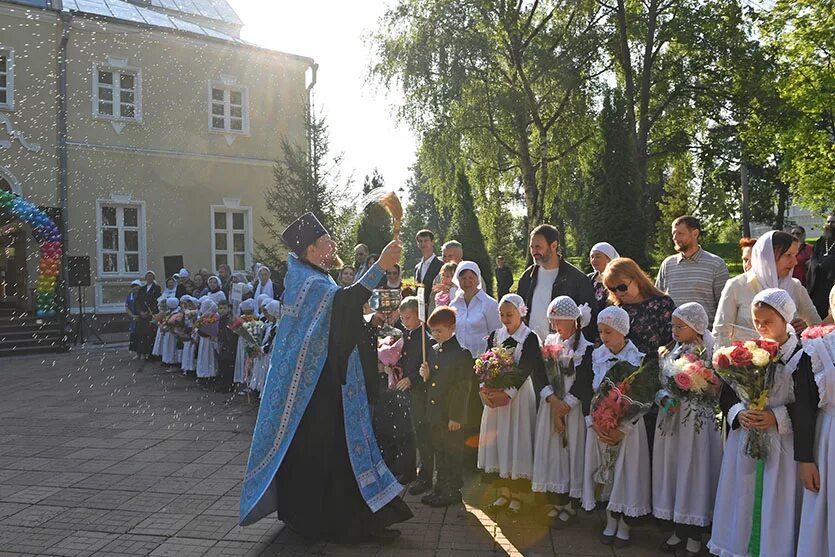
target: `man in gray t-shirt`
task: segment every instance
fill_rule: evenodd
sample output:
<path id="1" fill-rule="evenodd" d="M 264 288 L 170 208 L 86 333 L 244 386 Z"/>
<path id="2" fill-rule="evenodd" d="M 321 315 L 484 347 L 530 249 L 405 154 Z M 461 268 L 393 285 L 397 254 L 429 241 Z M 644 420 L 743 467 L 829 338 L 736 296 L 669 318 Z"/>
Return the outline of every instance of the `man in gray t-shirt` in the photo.
<path id="1" fill-rule="evenodd" d="M 691 216 L 680 216 L 672 223 L 672 238 L 677 254 L 667 257 L 661 265 L 656 280 L 656 286 L 661 290 L 668 293 L 677 306 L 691 302 L 699 303 L 704 307 L 712 324 L 714 319 L 723 288 L 729 277 L 729 271 L 723 259 L 701 248 L 699 241 L 701 230 L 699 220 Z"/>

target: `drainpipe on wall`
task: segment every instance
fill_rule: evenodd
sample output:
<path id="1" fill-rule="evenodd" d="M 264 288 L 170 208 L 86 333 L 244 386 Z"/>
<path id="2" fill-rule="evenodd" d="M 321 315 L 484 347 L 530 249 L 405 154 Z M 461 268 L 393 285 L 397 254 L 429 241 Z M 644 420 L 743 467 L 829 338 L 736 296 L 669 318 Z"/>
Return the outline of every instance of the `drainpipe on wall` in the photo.
<path id="1" fill-rule="evenodd" d="M 61 212 L 61 233 L 63 244 L 61 266 L 63 310 L 62 315 L 66 316 L 69 307 L 68 298 L 66 267 L 67 253 L 69 244 L 68 237 L 68 167 L 67 144 L 67 54 L 72 22 L 72 14 L 62 9 L 61 0 L 53 1 L 53 7 L 60 10 L 61 36 L 57 55 L 58 73 L 57 142 L 59 174 L 58 195 Z"/>

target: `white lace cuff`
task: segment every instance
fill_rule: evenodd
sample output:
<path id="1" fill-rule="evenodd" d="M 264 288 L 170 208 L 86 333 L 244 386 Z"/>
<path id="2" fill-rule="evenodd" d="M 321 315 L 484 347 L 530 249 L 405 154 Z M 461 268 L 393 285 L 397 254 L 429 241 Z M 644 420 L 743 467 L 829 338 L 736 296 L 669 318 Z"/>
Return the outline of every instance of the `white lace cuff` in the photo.
<path id="1" fill-rule="evenodd" d="M 576 397 L 570 393 L 567 393 L 563 400 L 569 407 L 573 409 L 574 408 L 579 404 L 580 404 L 580 400 Z"/>
<path id="2" fill-rule="evenodd" d="M 518 392 L 519 391 L 515 388 L 509 388 L 504 390 L 504 391 L 511 400 L 515 397 Z"/>
<path id="3" fill-rule="evenodd" d="M 540 392 L 540 399 L 544 401 L 546 399 L 550 396 L 554 394 L 553 388 L 549 385 L 546 385 Z"/>
<path id="4" fill-rule="evenodd" d="M 661 406 L 661 401 L 666 397 L 673 397 L 667 389 L 661 389 L 656 393 L 655 400 L 656 406 L 657 404 L 660 408 Z"/>
<path id="5" fill-rule="evenodd" d="M 747 409 L 746 405 L 742 403 L 737 403 L 730 408 L 728 414 L 727 419 L 730 426 L 733 427 L 734 422 L 736 419 L 739 413 Z"/>
<path id="6" fill-rule="evenodd" d="M 591 428 L 593 423 L 593 419 L 591 415 L 587 416 L 585 416 L 584 419 L 587 427 L 590 428 Z"/>
<path id="7" fill-rule="evenodd" d="M 777 426 L 777 431 L 779 435 L 791 435 L 793 432 L 792 423 L 787 410 L 786 406 L 782 405 L 771 409 L 776 418 Z"/>

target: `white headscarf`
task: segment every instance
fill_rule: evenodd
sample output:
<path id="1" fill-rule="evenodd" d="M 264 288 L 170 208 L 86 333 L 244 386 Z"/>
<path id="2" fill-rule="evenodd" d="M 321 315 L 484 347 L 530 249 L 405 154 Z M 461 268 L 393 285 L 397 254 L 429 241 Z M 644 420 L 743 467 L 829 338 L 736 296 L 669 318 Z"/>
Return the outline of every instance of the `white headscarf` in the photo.
<path id="1" fill-rule="evenodd" d="M 768 288 L 756 294 L 752 302 L 752 307 L 758 303 L 763 303 L 775 309 L 783 318 L 787 324 L 791 323 L 797 310 L 796 305 L 789 293 L 784 290 L 776 288 Z"/>
<path id="2" fill-rule="evenodd" d="M 774 288 L 779 288 L 788 291 L 792 289 L 792 275 L 790 272 L 785 278 L 779 279 L 774 255 L 773 242 L 772 237 L 776 231 L 769 231 L 758 239 L 752 249 L 751 264 L 752 262 L 752 269 L 761 287 L 765 289 Z"/>
<path id="3" fill-rule="evenodd" d="M 207 298 L 202 301 L 200 307 L 200 313 L 204 315 L 211 313 L 216 313 L 218 310 L 217 304 L 211 298 Z"/>
<path id="4" fill-rule="evenodd" d="M 273 283 L 269 276 L 271 271 L 268 267 L 259 263 L 256 272 L 255 278 L 253 284 L 254 296 L 257 297 L 262 294 L 268 295 L 270 299 L 275 298 Z M 268 272 L 268 279 L 266 283 L 262 285 L 259 274 L 261 269 L 266 269 Z"/>
<path id="5" fill-rule="evenodd" d="M 280 317 L 281 307 L 281 303 L 277 300 L 273 300 L 266 304 L 265 308 L 265 312 L 269 315 L 276 318 Z"/>
<path id="6" fill-rule="evenodd" d="M 483 282 L 480 269 L 476 263 L 472 261 L 463 261 L 457 265 L 455 274 L 453 278 L 453 282 L 460 292 L 460 284 L 459 280 L 460 274 L 464 271 L 471 271 L 477 276 L 478 280 L 477 287 L 480 291 L 483 287 Z"/>
<path id="7" fill-rule="evenodd" d="M 559 296 L 552 300 L 547 309 L 548 319 L 563 320 L 580 320 L 580 328 L 585 328 L 591 322 L 591 309 L 587 303 L 577 306 L 573 299 L 568 296 Z"/>
<path id="8" fill-rule="evenodd" d="M 628 313 L 625 310 L 618 306 L 609 306 L 600 312 L 598 315 L 597 323 L 608 325 L 625 336 L 628 335 L 630 328 L 630 321 Z"/>
<path id="9" fill-rule="evenodd" d="M 170 297 L 166 299 L 166 305 L 169 310 L 173 310 L 178 308 L 180 303 L 180 301 L 175 297 Z"/>
<path id="10" fill-rule="evenodd" d="M 593 252 L 597 251 L 604 254 L 611 260 L 620 257 L 617 251 L 610 243 L 606 242 L 599 242 L 592 246 L 590 250 L 590 256 Z"/>
<path id="11" fill-rule="evenodd" d="M 511 293 L 503 296 L 499 302 L 499 306 L 505 303 L 512 305 L 517 309 L 521 317 L 525 317 L 528 313 L 528 309 L 523 300 L 522 297 L 516 294 Z"/>
<path id="12" fill-rule="evenodd" d="M 256 302 L 252 299 L 248 299 L 241 302 L 239 306 L 241 312 L 247 311 L 254 312 L 256 311 Z"/>
<path id="13" fill-rule="evenodd" d="M 709 320 L 705 309 L 701 304 L 694 302 L 689 302 L 677 307 L 673 312 L 672 316 L 678 318 L 702 337 L 705 346 L 711 353 L 714 347 L 715 343 L 714 337 L 709 329 Z"/>
<path id="14" fill-rule="evenodd" d="M 184 267 L 182 268 L 181 268 L 178 274 L 179 274 L 180 278 L 186 278 L 190 277 L 190 274 L 188 270 Z"/>

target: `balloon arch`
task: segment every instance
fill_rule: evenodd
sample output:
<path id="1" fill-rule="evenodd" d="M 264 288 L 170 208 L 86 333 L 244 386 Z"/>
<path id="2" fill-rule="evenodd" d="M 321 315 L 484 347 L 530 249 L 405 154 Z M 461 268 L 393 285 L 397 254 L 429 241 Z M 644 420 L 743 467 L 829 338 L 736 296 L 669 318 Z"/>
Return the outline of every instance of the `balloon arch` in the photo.
<path id="1" fill-rule="evenodd" d="M 40 317 L 51 317 L 56 315 L 57 309 L 55 296 L 60 266 L 62 250 L 62 242 L 61 233 L 54 221 L 39 207 L 10 191 L 0 190 L 0 207 L 22 222 L 32 227 L 34 236 L 40 246 L 40 260 L 35 292 L 36 304 L 36 315 Z"/>

